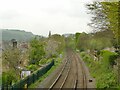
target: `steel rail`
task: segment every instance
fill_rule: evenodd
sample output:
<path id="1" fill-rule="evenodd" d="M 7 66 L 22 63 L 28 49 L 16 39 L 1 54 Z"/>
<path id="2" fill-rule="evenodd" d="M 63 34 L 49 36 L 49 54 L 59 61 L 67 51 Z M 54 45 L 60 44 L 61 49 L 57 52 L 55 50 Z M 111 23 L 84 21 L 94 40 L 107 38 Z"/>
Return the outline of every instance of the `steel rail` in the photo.
<path id="1" fill-rule="evenodd" d="M 83 63 L 80 59 L 76 53 L 76 55 L 77 57 L 81 66 L 83 79 L 83 90 L 87 90 L 87 79 L 84 66 L 83 67 Z"/>
<path id="2" fill-rule="evenodd" d="M 78 79 L 78 67 L 77 60 L 75 55 L 76 54 L 72 52 L 75 59 L 76 65 L 76 70 L 75 75 L 76 77 L 74 83 L 74 89 L 76 90 L 77 89 Z"/>
<path id="3" fill-rule="evenodd" d="M 66 76 L 63 82 L 60 87 L 60 89 L 62 89 L 68 77 L 70 70 L 71 67 L 70 66 L 67 72 Z"/>
<path id="4" fill-rule="evenodd" d="M 55 80 L 49 88 L 48 90 L 51 90 L 55 85 L 57 83 L 61 76 L 62 76 L 62 74 L 65 69 L 65 68 L 68 62 L 70 60 L 68 59 L 65 63 L 64 67 L 62 68 L 61 72 L 59 74 Z M 67 74 L 65 78 L 69 77 L 67 76 L 70 70 L 68 70 Z M 62 87 L 62 85 L 60 87 Z M 70 68 L 69 69 L 70 69 Z"/>

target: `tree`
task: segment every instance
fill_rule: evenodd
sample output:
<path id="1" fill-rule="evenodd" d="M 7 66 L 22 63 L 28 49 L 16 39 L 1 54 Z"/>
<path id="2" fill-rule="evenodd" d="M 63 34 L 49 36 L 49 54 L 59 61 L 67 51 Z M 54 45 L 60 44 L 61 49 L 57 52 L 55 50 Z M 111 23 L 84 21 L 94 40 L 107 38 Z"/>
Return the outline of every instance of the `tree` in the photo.
<path id="1" fill-rule="evenodd" d="M 120 18 L 120 3 L 119 1 L 117 2 L 95 2 L 92 4 L 88 4 L 87 7 L 89 11 L 90 9 L 90 13 L 94 16 L 92 18 L 94 19 L 90 20 L 93 22 L 88 25 L 90 25 L 95 27 L 95 29 L 97 29 L 98 32 L 98 28 L 100 30 L 110 30 L 114 33 L 114 37 L 115 37 L 117 41 L 117 45 L 115 43 L 115 46 L 117 46 L 117 50 L 119 50 L 117 52 L 119 55 L 120 56 L 120 20 L 119 22 Z M 119 57 L 118 62 L 118 76 L 120 76 L 120 57 Z M 120 82 L 120 77 L 119 78 L 119 84 Z"/>
<path id="2" fill-rule="evenodd" d="M 46 57 L 48 58 L 55 57 L 56 56 L 62 52 L 65 46 L 65 44 L 64 37 L 58 34 L 53 34 L 55 35 L 51 35 L 46 41 L 45 52 L 46 50 Z"/>
<path id="3" fill-rule="evenodd" d="M 76 33 L 75 36 L 75 44 L 76 48 L 78 48 L 78 44 L 80 35 L 82 33 Z"/>
<path id="4" fill-rule="evenodd" d="M 5 50 L 2 55 L 2 60 L 3 58 L 2 64 L 5 69 L 3 69 L 3 71 L 8 69 L 12 69 L 16 70 L 17 73 L 17 69 L 20 64 L 19 59 L 20 61 L 20 51 L 17 49 L 13 49 L 15 50 Z"/>
<path id="5" fill-rule="evenodd" d="M 89 14 L 92 14 L 93 16 L 91 20 L 91 23 L 87 24 L 89 25 L 93 27 L 95 27 L 93 28 L 97 31 L 101 30 L 99 31 L 108 30 L 109 30 L 113 31 L 114 35 L 118 41 L 118 45 L 120 45 L 120 38 L 119 40 L 120 36 L 120 32 L 119 27 L 120 29 L 119 24 L 119 13 L 120 15 L 119 11 L 120 5 L 119 7 L 120 2 L 93 2 L 93 4 L 87 4 L 87 7 L 89 11 Z"/>
<path id="6" fill-rule="evenodd" d="M 91 39 L 91 35 L 84 32 L 79 35 L 79 33 L 77 37 L 76 36 L 77 40 L 77 44 L 76 42 L 77 49 L 81 50 L 79 51 L 87 50 L 89 47 L 89 40 Z"/>
<path id="7" fill-rule="evenodd" d="M 45 53 L 44 48 L 43 44 L 44 46 L 44 44 L 35 38 L 30 42 L 30 50 L 29 59 L 30 59 L 29 63 L 32 64 L 37 64 L 38 65 L 40 60 L 44 57 Z"/>
<path id="8" fill-rule="evenodd" d="M 105 13 L 103 13 L 103 10 L 101 2 L 93 2 L 92 4 L 88 4 L 86 5 L 89 11 L 88 13 L 93 15 L 91 19 L 91 23 L 87 24 L 92 27 L 93 27 L 94 31 L 96 32 L 102 30 L 102 31 L 108 29 L 109 21 L 108 23 L 107 17 Z"/>
<path id="9" fill-rule="evenodd" d="M 109 27 L 110 30 L 112 30 L 116 38 L 120 37 L 119 36 L 118 33 L 119 35 L 118 30 L 119 32 L 118 27 L 118 23 L 119 23 L 118 19 L 119 15 L 118 16 L 119 10 L 118 12 L 119 8 L 119 2 L 101 2 L 102 8 L 104 9 L 102 9 L 104 14 L 107 16 L 107 19 L 109 23 L 110 23 L 108 27 Z"/>
<path id="10" fill-rule="evenodd" d="M 13 49 L 15 50 L 7 50 L 3 51 L 2 56 L 2 70 L 3 68 L 2 73 L 2 81 L 3 79 L 2 84 L 6 85 L 10 85 L 14 82 L 20 79 L 19 75 L 20 77 L 20 71 L 18 67 L 19 67 L 20 63 L 19 59 L 20 61 L 20 51 L 17 49 Z"/>

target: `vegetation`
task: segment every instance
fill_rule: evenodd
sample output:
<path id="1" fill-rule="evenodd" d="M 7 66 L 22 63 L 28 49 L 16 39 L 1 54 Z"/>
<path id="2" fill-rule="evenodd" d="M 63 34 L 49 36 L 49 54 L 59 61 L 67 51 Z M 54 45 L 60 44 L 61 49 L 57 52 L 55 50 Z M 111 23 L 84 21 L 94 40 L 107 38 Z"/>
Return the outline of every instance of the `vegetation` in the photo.
<path id="1" fill-rule="evenodd" d="M 117 56 L 117 54 L 109 51 L 102 50 L 100 53 L 101 59 L 98 61 L 94 61 L 90 54 L 88 54 L 85 52 L 81 52 L 80 55 L 84 61 L 85 61 L 89 68 L 92 76 L 96 79 L 96 84 L 97 88 L 114 88 L 118 87 L 117 80 L 118 80 L 117 76 L 117 72 L 112 66 L 114 65 L 110 63 L 117 59 L 115 59 L 112 61 L 111 62 L 110 56 Z"/>
<path id="2" fill-rule="evenodd" d="M 87 7 L 89 11 L 89 13 L 93 15 L 92 20 L 91 18 L 91 23 L 88 24 L 93 27 L 94 30 L 99 31 L 104 31 L 109 30 L 113 32 L 114 36 L 113 45 L 116 49 L 117 54 L 118 52 L 119 57 L 117 57 L 118 69 L 117 68 L 118 72 L 118 77 L 120 76 L 120 61 L 119 63 L 120 59 L 119 61 L 120 57 L 120 47 L 119 49 L 120 45 L 120 32 L 119 28 L 120 30 L 119 15 L 120 2 L 118 1 L 116 2 L 94 2 L 91 4 L 87 4 Z M 112 64 L 116 63 L 114 62 L 114 58 L 116 58 L 116 56 L 112 55 L 114 56 L 109 57 L 112 59 L 109 60 L 111 63 Z M 118 83 L 120 83 L 120 78 L 118 78 L 118 82 L 119 81 Z"/>
<path id="3" fill-rule="evenodd" d="M 93 27 L 94 27 L 94 29 L 100 30 L 104 31 L 102 30 L 112 30 L 114 32 L 115 36 L 116 36 L 118 37 L 120 33 L 118 33 L 119 29 L 118 31 L 118 20 L 119 14 L 118 16 L 119 10 L 118 12 L 119 8 L 119 2 L 93 2 L 93 4 L 87 4 L 87 7 L 89 11 L 89 13 L 93 15 L 91 22 L 89 25 Z"/>
<path id="4" fill-rule="evenodd" d="M 81 51 L 85 50 L 89 50 L 88 49 L 92 52 L 94 50 L 98 50 L 98 51 L 107 47 L 112 47 L 113 45 L 113 41 L 112 43 L 113 37 L 113 33 L 110 31 L 101 31 L 103 32 L 99 32 L 87 34 L 83 32 L 84 33 L 80 33 L 80 35 L 76 37 L 77 39 L 75 43 L 76 43 L 76 48 Z"/>
<path id="5" fill-rule="evenodd" d="M 67 46 L 72 47 L 72 48 L 78 50 L 76 51 L 80 51 L 80 55 L 81 57 L 85 62 L 88 66 L 90 70 L 91 75 L 96 79 L 96 87 L 99 88 L 114 88 L 118 87 L 118 80 L 117 63 L 118 54 L 113 51 L 109 50 L 109 51 L 104 49 L 108 48 L 112 49 L 114 44 L 113 40 L 114 41 L 113 37 L 114 37 L 113 33 L 111 31 L 107 30 L 108 31 L 101 31 L 93 33 L 90 33 L 88 34 L 84 32 L 82 33 L 77 33 L 75 34 L 75 38 L 70 36 L 71 37 L 67 37 L 66 42 L 67 42 Z M 74 47 L 76 48 L 73 48 Z M 95 59 L 96 58 L 98 59 Z"/>
<path id="6" fill-rule="evenodd" d="M 107 19 L 110 24 L 109 25 L 109 29 L 113 31 L 115 35 L 116 38 L 119 38 L 120 37 L 120 33 L 117 32 L 119 32 L 118 27 L 119 29 L 119 23 L 118 18 L 119 20 L 118 16 L 119 18 L 119 2 L 102 2 L 101 4 L 103 9 L 103 13 L 107 16 Z"/>
<path id="7" fill-rule="evenodd" d="M 120 32 L 119 28 L 120 30 L 119 15 L 119 8 L 120 8 L 119 6 L 120 2 L 116 1 L 118 2 L 93 2 L 93 4 L 88 4 L 87 7 L 89 11 L 89 13 L 93 15 L 91 22 L 91 23 L 88 24 L 91 26 L 97 31 L 111 30 L 113 32 L 116 43 L 115 45 L 116 49 L 118 49 L 117 53 L 118 52 L 120 55 L 120 47 L 119 49 L 120 43 Z"/>
<path id="8" fill-rule="evenodd" d="M 0 87 L 2 84 L 2 74 L 0 74 Z"/>
<path id="9" fill-rule="evenodd" d="M 8 40 L 8 41 L 14 38 L 21 42 L 23 40 L 28 41 L 30 40 L 29 46 L 30 44 L 29 51 L 29 64 L 25 67 L 29 70 L 34 71 L 38 69 L 40 67 L 48 63 L 53 59 L 55 59 L 55 66 L 41 78 L 38 80 L 37 84 L 33 84 L 33 87 L 43 80 L 46 77 L 60 64 L 62 59 L 61 60 L 60 56 L 64 50 L 65 46 L 65 42 L 67 43 L 66 47 L 72 47 L 72 49 L 76 49 L 76 50 L 80 51 L 80 55 L 82 58 L 87 64 L 90 69 L 91 74 L 96 80 L 97 89 L 98 88 L 112 88 L 119 87 L 118 84 L 117 80 L 120 79 L 120 78 L 117 77 L 120 73 L 117 73 L 117 71 L 120 67 L 120 63 L 118 59 L 120 55 L 120 26 L 118 21 L 119 17 L 119 2 L 93 2 L 92 4 L 88 4 L 86 5 L 88 9 L 88 13 L 93 15 L 91 19 L 91 23 L 87 24 L 92 27 L 93 27 L 93 32 L 89 34 L 84 32 L 82 33 L 77 32 L 75 35 L 71 34 L 67 34 L 62 36 L 58 34 L 51 35 L 50 34 L 48 38 L 42 38 L 38 36 L 35 38 L 31 40 L 34 36 L 32 33 L 23 31 L 15 30 L 2 30 L 3 40 Z M 12 85 L 12 83 L 16 82 L 21 77 L 15 77 L 20 74 L 18 73 L 20 72 L 18 68 L 20 64 L 20 58 L 21 52 L 17 49 L 13 49 L 15 50 L 5 50 L 2 55 L 3 59 L 3 64 L 4 68 L 3 73 L 3 78 L 2 76 L 4 86 L 5 85 Z M 105 48 L 114 48 L 118 52 L 117 53 L 105 50 Z"/>
<path id="10" fill-rule="evenodd" d="M 62 57 L 57 57 L 55 60 L 54 66 L 45 74 L 40 78 L 39 79 L 39 80 L 35 82 L 35 83 L 30 85 L 29 88 L 37 88 L 44 79 L 48 76 L 58 67 L 59 67 L 59 66 L 61 63 L 64 57 L 64 56 L 65 53 L 63 51 L 62 55 L 63 57 L 61 58 Z"/>
<path id="11" fill-rule="evenodd" d="M 2 76 L 2 80 L 3 80 L 2 84 L 5 85 L 11 85 L 16 82 L 16 81 L 20 79 L 20 71 L 18 67 L 19 67 L 20 63 L 20 53 L 18 49 L 13 49 L 15 50 L 10 51 L 12 50 L 7 50 L 3 52 L 2 57 L 3 61 L 2 62 L 2 68 L 3 66 L 2 70 L 3 68 L 2 72 L 3 70 Z"/>
<path id="12" fill-rule="evenodd" d="M 45 53 L 43 43 L 39 43 L 41 42 L 35 38 L 30 42 L 30 50 L 29 59 L 30 57 L 29 61 L 30 59 L 29 63 L 32 64 L 37 64 L 38 65 L 40 60 L 44 57 Z"/>
<path id="13" fill-rule="evenodd" d="M 60 35 L 56 34 L 52 35 L 48 38 L 43 39 L 45 40 L 41 39 L 40 40 L 36 39 L 32 40 L 30 46 L 31 46 L 30 51 L 31 55 L 30 53 L 30 57 L 33 57 L 29 60 L 31 61 L 36 60 L 35 62 L 37 63 L 32 63 L 28 66 L 26 67 L 29 68 L 30 70 L 34 70 L 33 71 L 40 66 L 44 65 L 50 62 L 54 59 L 55 61 L 55 65 L 44 75 L 34 84 L 31 85 L 30 88 L 36 88 L 39 84 L 44 79 L 51 73 L 60 65 L 61 61 L 63 58 L 64 53 L 63 55 L 65 44 L 64 37 Z"/>
<path id="14" fill-rule="evenodd" d="M 2 85 L 6 87 L 13 84 L 21 79 L 20 76 L 20 71 L 23 69 L 21 68 L 29 70 L 33 72 L 50 62 L 51 62 L 54 58 L 57 66 L 57 63 L 59 63 L 59 59 L 55 59 L 61 57 L 63 52 L 64 52 L 64 48 L 65 44 L 64 37 L 60 35 L 56 34 L 54 35 L 52 35 L 48 38 L 42 38 L 38 36 L 29 41 L 27 51 L 23 52 L 22 52 L 21 48 L 13 48 L 10 46 L 8 46 L 12 48 L 6 48 L 3 52 L 2 56 L 3 62 L 2 61 L 3 66 L 2 77 L 3 81 Z M 3 34 L 7 32 L 13 34 L 9 34 L 11 35 L 14 34 L 18 36 L 18 38 L 15 37 L 14 39 L 17 39 L 21 37 L 20 34 L 26 33 L 27 32 L 16 30 L 11 31 L 7 30 L 3 30 Z M 25 55 L 26 62 L 28 62 L 28 63 L 24 63 L 22 59 Z M 10 37 L 9 38 L 10 40 Z M 9 45 L 9 42 L 8 43 Z M 22 65 L 23 64 L 25 65 Z"/>
<path id="15" fill-rule="evenodd" d="M 71 47 L 69 48 L 75 49 L 75 43 L 76 39 L 75 41 L 75 35 L 73 34 L 68 34 L 68 35 L 65 39 L 66 43 L 66 47 Z"/>
<path id="16" fill-rule="evenodd" d="M 46 43 L 45 49 L 46 53 L 46 58 L 55 58 L 61 53 L 62 53 L 65 47 L 65 42 L 64 37 L 58 34 L 55 34 L 51 36 L 47 39 L 46 40 L 45 44 Z"/>

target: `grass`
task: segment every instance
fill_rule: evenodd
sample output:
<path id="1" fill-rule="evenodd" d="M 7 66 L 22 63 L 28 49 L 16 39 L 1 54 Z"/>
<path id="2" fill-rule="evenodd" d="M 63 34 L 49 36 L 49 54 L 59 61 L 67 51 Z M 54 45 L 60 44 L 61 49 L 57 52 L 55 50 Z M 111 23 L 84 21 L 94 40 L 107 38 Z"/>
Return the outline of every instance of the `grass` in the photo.
<path id="1" fill-rule="evenodd" d="M 109 58 L 112 54 L 113 55 L 117 54 L 109 51 L 102 51 L 100 55 L 102 58 L 98 61 L 94 61 L 92 57 L 88 54 L 84 52 L 81 52 L 80 55 L 85 62 L 88 66 L 90 70 L 91 75 L 96 79 L 96 84 L 97 88 L 116 88 L 117 86 L 117 75 L 114 69 L 110 67 Z"/>
<path id="2" fill-rule="evenodd" d="M 2 75 L 0 73 L 0 87 L 2 84 Z"/>
<path id="3" fill-rule="evenodd" d="M 60 58 L 59 57 L 55 59 L 55 65 L 53 66 L 52 67 L 50 70 L 37 80 L 35 83 L 31 84 L 28 88 L 37 88 L 39 86 L 40 82 L 41 82 L 54 71 L 61 63 L 63 59 L 63 58 L 64 57 Z M 65 53 L 61 54 L 64 55 L 64 54 Z"/>

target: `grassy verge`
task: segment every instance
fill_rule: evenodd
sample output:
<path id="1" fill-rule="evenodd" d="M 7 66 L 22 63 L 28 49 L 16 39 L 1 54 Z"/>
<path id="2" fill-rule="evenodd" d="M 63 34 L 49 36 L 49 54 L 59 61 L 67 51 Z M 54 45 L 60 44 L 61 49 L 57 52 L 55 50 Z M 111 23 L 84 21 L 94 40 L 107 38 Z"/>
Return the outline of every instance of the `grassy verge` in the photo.
<path id="1" fill-rule="evenodd" d="M 59 57 L 55 59 L 55 63 L 53 67 L 52 65 L 52 68 L 46 73 L 41 77 L 34 83 L 29 86 L 28 88 L 37 88 L 40 83 L 41 82 L 54 71 L 61 63 L 63 59 L 64 58 L 64 53 L 62 54 L 63 56 L 62 58 Z"/>
<path id="2" fill-rule="evenodd" d="M 2 84 L 2 75 L 0 73 L 0 87 Z"/>
<path id="3" fill-rule="evenodd" d="M 100 55 L 101 57 L 102 58 L 98 61 L 94 61 L 92 57 L 90 55 L 85 52 L 81 52 L 80 55 L 81 57 L 85 62 L 89 68 L 90 70 L 91 75 L 96 79 L 96 84 L 97 88 L 116 88 L 117 86 L 117 70 L 116 70 L 112 67 L 111 67 L 110 63 L 109 58 L 111 55 L 115 55 L 116 53 L 111 52 L 107 51 L 102 51 Z"/>

